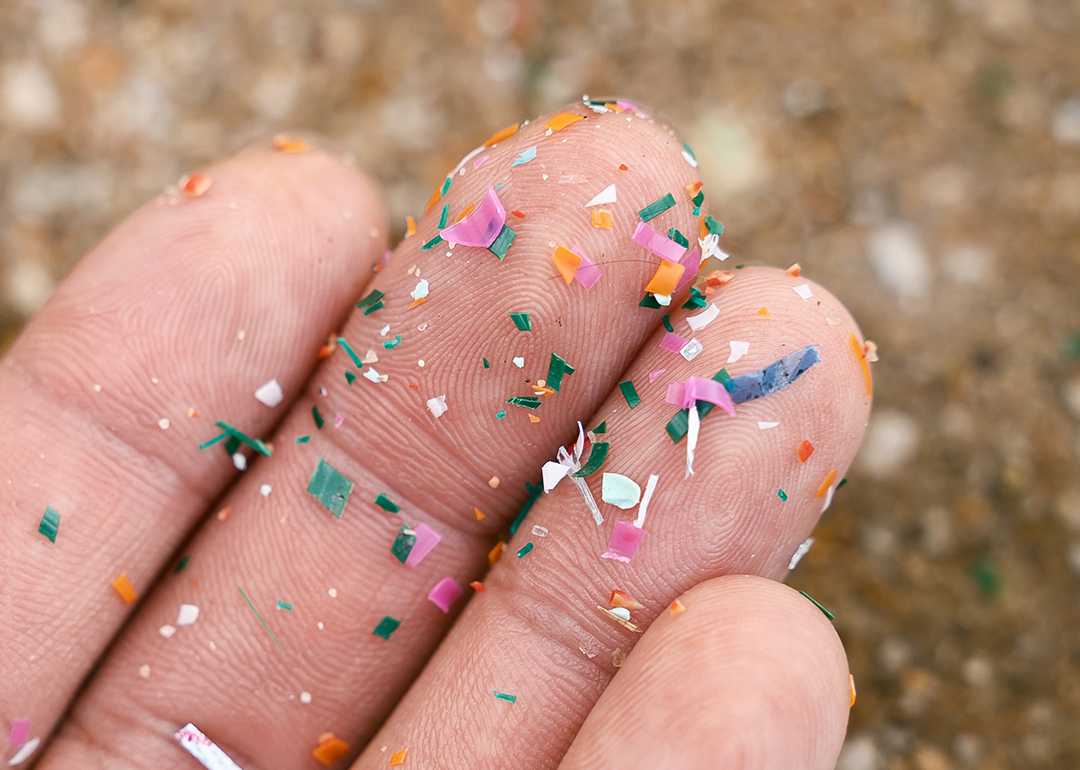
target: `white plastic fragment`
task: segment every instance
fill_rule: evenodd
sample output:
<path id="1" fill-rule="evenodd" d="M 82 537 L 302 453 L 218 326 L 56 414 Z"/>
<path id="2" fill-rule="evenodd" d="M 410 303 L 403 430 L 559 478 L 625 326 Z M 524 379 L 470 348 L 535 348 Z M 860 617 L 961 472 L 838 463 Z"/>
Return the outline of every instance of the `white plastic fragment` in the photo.
<path id="1" fill-rule="evenodd" d="M 519 369 L 524 367 L 525 361 L 524 357 L 519 356 L 512 359 L 512 363 Z"/>
<path id="2" fill-rule="evenodd" d="M 179 609 L 175 626 L 182 627 L 193 625 L 198 619 L 201 610 L 198 606 L 190 604 L 182 604 Z"/>
<path id="3" fill-rule="evenodd" d="M 680 350 L 680 354 L 686 361 L 691 361 L 704 350 L 701 342 L 695 338 L 691 338 Z"/>
<path id="4" fill-rule="evenodd" d="M 548 493 L 557 486 L 559 482 L 571 472 L 571 468 L 564 464 L 558 462 L 548 461 L 542 467 L 543 487 L 545 493 Z"/>
<path id="5" fill-rule="evenodd" d="M 581 495 L 597 526 L 604 524 L 604 518 L 597 505 L 589 487 L 584 479 L 569 475 L 570 479 Z M 580 452 L 576 452 L 576 458 L 571 456 L 565 447 L 560 446 L 557 453 L 559 462 L 570 467 L 572 473 L 580 469 Z"/>
<path id="6" fill-rule="evenodd" d="M 759 430 L 766 430 L 774 428 L 778 426 L 780 422 L 774 422 L 758 421 L 757 424 Z"/>
<path id="7" fill-rule="evenodd" d="M 259 491 L 262 497 L 266 497 L 270 495 L 272 490 L 272 485 L 263 483 L 260 487 Z"/>
<path id="8" fill-rule="evenodd" d="M 699 246 L 701 249 L 703 260 L 713 257 L 722 262 L 729 258 L 730 255 L 721 249 L 719 245 L 719 235 L 710 232 L 706 237 L 698 240 Z"/>
<path id="9" fill-rule="evenodd" d="M 538 525 L 534 525 L 531 531 L 534 536 L 541 537 L 545 537 L 549 534 L 549 530 L 545 527 Z"/>
<path id="10" fill-rule="evenodd" d="M 651 474 L 647 482 L 645 491 L 641 500 L 638 511 L 638 515 L 634 522 L 634 526 L 639 529 L 644 527 L 648 506 L 655 491 L 659 478 L 658 474 Z"/>
<path id="11" fill-rule="evenodd" d="M 446 395 L 445 394 L 429 399 L 426 402 L 427 408 L 435 418 L 440 418 L 447 410 L 446 401 Z"/>
<path id="12" fill-rule="evenodd" d="M 808 300 L 813 296 L 811 288 L 808 284 L 805 283 L 791 288 L 804 300 Z"/>
<path id="13" fill-rule="evenodd" d="M 149 664 L 143 664 L 139 669 L 139 674 L 141 678 L 148 679 L 151 674 L 151 668 Z"/>
<path id="14" fill-rule="evenodd" d="M 788 565 L 789 571 L 794 570 L 803 557 L 807 554 L 815 541 L 815 537 L 811 536 L 800 544 L 791 558 Z"/>
<path id="15" fill-rule="evenodd" d="M 242 770 L 221 748 L 195 727 L 192 723 L 189 723 L 175 733 L 174 737 L 184 749 L 203 765 L 208 770 Z"/>
<path id="16" fill-rule="evenodd" d="M 607 204 L 617 202 L 616 184 L 612 183 L 607 187 L 591 199 L 585 206 L 586 208 L 594 206 Z"/>
<path id="17" fill-rule="evenodd" d="M 694 474 L 693 465 L 699 434 L 700 424 L 700 415 L 696 402 L 692 407 L 688 409 L 688 425 L 686 438 L 687 444 L 685 478 L 688 478 Z"/>
<path id="18" fill-rule="evenodd" d="M 619 508 L 625 510 L 632 508 L 638 504 L 641 498 L 641 490 L 638 484 L 631 479 L 621 474 L 604 472 L 602 483 L 602 500 Z"/>
<path id="19" fill-rule="evenodd" d="M 710 323 L 716 319 L 719 314 L 719 309 L 715 304 L 711 304 L 701 312 L 693 316 L 686 317 L 686 320 L 692 331 L 697 332 L 707 327 Z"/>
<path id="20" fill-rule="evenodd" d="M 630 611 L 625 607 L 615 607 L 610 610 L 611 614 L 617 616 L 625 621 L 630 621 Z"/>
<path id="21" fill-rule="evenodd" d="M 425 279 L 421 279 L 410 293 L 410 297 L 415 301 L 427 297 L 429 292 L 429 282 Z"/>
<path id="22" fill-rule="evenodd" d="M 698 162 L 696 158 L 690 153 L 690 151 L 684 148 L 682 151 L 682 156 L 687 163 L 693 168 L 698 168 Z"/>
<path id="23" fill-rule="evenodd" d="M 662 307 L 666 307 L 670 306 L 671 302 L 671 295 L 666 295 L 656 294 L 652 296 L 656 302 Z"/>
<path id="24" fill-rule="evenodd" d="M 171 625 L 167 624 L 159 627 L 159 634 L 163 637 L 167 639 L 171 638 L 175 634 L 177 629 Z"/>
<path id="25" fill-rule="evenodd" d="M 730 341 L 730 346 L 731 352 L 727 361 L 727 363 L 733 363 L 737 361 L 742 357 L 748 353 L 750 343 L 745 341 Z"/>
<path id="26" fill-rule="evenodd" d="M 388 375 L 379 374 L 375 369 L 369 367 L 368 369 L 364 371 L 362 376 L 374 383 L 385 383 L 388 379 Z"/>
<path id="27" fill-rule="evenodd" d="M 12 767 L 21 764 L 33 754 L 39 746 L 41 742 L 41 737 L 34 737 L 26 742 L 12 758 L 8 760 L 8 765 Z"/>
<path id="28" fill-rule="evenodd" d="M 312 701 L 312 697 L 311 693 L 306 691 L 301 691 L 299 698 L 302 704 L 310 704 Z"/>
<path id="29" fill-rule="evenodd" d="M 279 383 L 276 379 L 271 379 L 259 387 L 254 394 L 256 399 L 261 403 L 268 407 L 273 408 L 280 404 L 283 400 L 283 391 Z"/>
<path id="30" fill-rule="evenodd" d="M 162 418 L 158 420 L 158 425 L 160 429 L 165 430 L 169 429 L 170 425 L 170 422 L 168 418 Z"/>
<path id="31" fill-rule="evenodd" d="M 833 483 L 828 489 L 825 496 L 821 510 L 821 513 L 826 512 L 832 503 L 837 486 Z"/>
<path id="32" fill-rule="evenodd" d="M 235 468 L 240 471 L 245 471 L 247 466 L 247 458 L 241 452 L 237 452 L 231 457 Z"/>

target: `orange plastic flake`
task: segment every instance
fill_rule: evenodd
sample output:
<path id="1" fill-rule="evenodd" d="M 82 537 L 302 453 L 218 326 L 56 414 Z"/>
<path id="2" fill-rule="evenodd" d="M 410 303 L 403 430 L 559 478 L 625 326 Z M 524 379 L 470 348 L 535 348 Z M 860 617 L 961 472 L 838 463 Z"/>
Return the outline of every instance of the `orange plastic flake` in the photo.
<path id="1" fill-rule="evenodd" d="M 676 615 L 681 613 L 685 611 L 686 607 L 677 599 L 670 604 L 669 611 L 671 615 Z"/>
<path id="2" fill-rule="evenodd" d="M 321 347 L 318 353 L 317 358 L 321 360 L 329 357 L 336 351 L 337 345 L 336 341 L 333 335 L 330 336 L 326 344 Z"/>
<path id="3" fill-rule="evenodd" d="M 551 258 L 566 283 L 572 283 L 577 270 L 581 264 L 582 258 L 573 252 L 562 246 L 558 246 L 553 254 Z"/>
<path id="4" fill-rule="evenodd" d="M 478 581 L 472 581 L 469 585 L 477 592 L 484 592 L 485 588 L 482 582 Z"/>
<path id="5" fill-rule="evenodd" d="M 407 749 L 403 749 L 393 753 L 390 758 L 389 765 L 391 766 L 395 766 L 404 764 L 407 751 Z"/>
<path id="6" fill-rule="evenodd" d="M 295 153 L 304 152 L 309 149 L 309 145 L 304 139 L 296 137 L 290 137 L 283 134 L 279 134 L 274 137 L 272 141 L 272 146 L 275 151 L 285 153 Z"/>
<path id="7" fill-rule="evenodd" d="M 859 362 L 863 372 L 866 384 L 866 393 L 868 397 L 872 394 L 872 382 L 870 370 L 863 348 L 859 343 L 853 332 L 849 332 L 849 343 Z"/>
<path id="8" fill-rule="evenodd" d="M 210 187 L 212 183 L 211 178 L 203 174 L 197 172 L 181 178 L 179 186 L 184 192 L 193 197 L 198 197 L 204 194 Z"/>
<path id="9" fill-rule="evenodd" d="M 520 219 L 525 219 L 527 215 L 523 212 L 518 210 L 511 210 L 510 213 L 514 216 Z"/>
<path id="10" fill-rule="evenodd" d="M 489 565 L 492 566 L 500 559 L 506 547 L 506 543 L 500 540 L 493 549 L 488 554 Z"/>
<path id="11" fill-rule="evenodd" d="M 827 475 L 817 490 L 817 497 L 820 499 L 824 497 L 834 481 L 836 477 L 836 470 L 834 467 Z"/>
<path id="12" fill-rule="evenodd" d="M 486 518 L 485 514 L 477 508 L 474 507 L 474 513 L 476 520 L 480 521 Z"/>
<path id="13" fill-rule="evenodd" d="M 591 216 L 592 226 L 599 228 L 609 229 L 613 229 L 613 221 L 612 212 L 604 209 L 591 210 Z"/>
<path id="14" fill-rule="evenodd" d="M 857 695 L 854 680 L 853 674 L 849 674 L 850 694 L 850 702 L 849 709 L 855 705 Z"/>
<path id="15" fill-rule="evenodd" d="M 427 301 L 427 297 L 422 297 L 413 301 L 409 306 L 410 309 L 422 304 Z"/>
<path id="16" fill-rule="evenodd" d="M 428 202 L 425 207 L 425 214 L 431 210 L 442 197 L 441 187 L 437 187 L 433 192 Z"/>
<path id="17" fill-rule="evenodd" d="M 412 236 L 416 234 L 416 223 L 415 218 L 411 215 L 407 215 L 406 222 L 407 227 L 406 230 L 406 237 Z"/>
<path id="18" fill-rule="evenodd" d="M 558 131 L 576 122 L 583 120 L 584 116 L 568 113 L 561 113 L 551 118 L 545 125 L 546 128 Z"/>
<path id="19" fill-rule="evenodd" d="M 187 418 L 197 418 L 199 415 L 197 411 L 193 408 L 189 408 L 187 411 Z"/>
<path id="20" fill-rule="evenodd" d="M 804 463 L 811 455 L 814 451 L 813 445 L 807 440 L 803 440 L 798 447 L 797 454 L 799 462 Z"/>
<path id="21" fill-rule="evenodd" d="M 231 514 L 232 510 L 232 506 L 225 506 L 217 515 L 217 519 L 220 521 L 224 521 L 228 520 Z"/>
<path id="22" fill-rule="evenodd" d="M 498 488 L 500 481 L 497 476 L 493 476 L 487 482 L 490 488 L 494 489 Z"/>
<path id="23" fill-rule="evenodd" d="M 506 127 L 494 133 L 489 139 L 484 142 L 484 147 L 490 147 L 499 142 L 508 138 L 517 132 L 519 128 L 519 124 L 516 123 Z"/>
<path id="24" fill-rule="evenodd" d="M 757 312 L 757 314 L 766 318 L 771 319 L 771 315 L 766 307 L 761 307 Z"/>
<path id="25" fill-rule="evenodd" d="M 623 171 L 628 171 L 628 166 L 625 164 L 620 164 L 618 168 L 618 170 Z"/>
<path id="26" fill-rule="evenodd" d="M 536 423 L 540 422 L 540 418 L 534 415 L 530 414 L 529 413 L 528 417 L 531 423 Z"/>
<path id="27" fill-rule="evenodd" d="M 644 291 L 656 295 L 669 296 L 674 290 L 685 269 L 684 265 L 666 260 L 661 260 L 660 267 Z"/>
<path id="28" fill-rule="evenodd" d="M 699 221 L 699 238 L 704 239 L 708 234 L 708 228 L 705 221 L 705 217 L 703 215 Z"/>
<path id="29" fill-rule="evenodd" d="M 312 751 L 312 756 L 322 764 L 327 767 L 345 754 L 350 750 L 350 745 L 334 736 L 331 732 L 320 736 L 319 745 Z"/>
<path id="30" fill-rule="evenodd" d="M 419 389 L 419 385 L 415 383 L 410 383 L 409 386 L 410 389 Z"/>
<path id="31" fill-rule="evenodd" d="M 473 211 L 474 207 L 470 202 L 454 220 L 455 224 L 459 222 L 467 216 Z"/>
<path id="32" fill-rule="evenodd" d="M 612 591 L 609 603 L 612 607 L 623 607 L 631 610 L 644 609 L 644 605 L 640 604 L 631 596 L 626 592 L 617 589 Z"/>
<path id="33" fill-rule="evenodd" d="M 734 272 L 729 270 L 713 270 L 705 276 L 706 280 L 706 285 L 710 287 L 717 287 L 722 286 L 731 281 L 734 276 Z"/>
<path id="34" fill-rule="evenodd" d="M 704 182 L 698 181 L 691 184 L 685 186 L 686 191 L 687 189 L 688 197 L 692 199 L 699 193 L 703 185 Z"/>
<path id="35" fill-rule="evenodd" d="M 128 579 L 125 573 L 121 573 L 113 582 L 113 586 L 125 603 L 131 604 L 136 600 L 138 595 Z"/>
<path id="36" fill-rule="evenodd" d="M 801 273 L 801 267 L 799 263 L 795 263 L 786 269 L 786 272 L 790 275 L 794 277 L 799 277 Z"/>

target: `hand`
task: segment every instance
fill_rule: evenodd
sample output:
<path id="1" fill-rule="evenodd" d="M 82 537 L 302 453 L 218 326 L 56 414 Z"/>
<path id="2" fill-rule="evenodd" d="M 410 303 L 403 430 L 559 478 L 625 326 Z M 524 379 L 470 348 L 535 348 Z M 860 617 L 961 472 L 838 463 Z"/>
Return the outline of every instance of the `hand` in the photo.
<path id="1" fill-rule="evenodd" d="M 639 112 L 595 112 L 578 103 L 563 112 L 586 119 L 553 129 L 540 117 L 464 162 L 388 262 L 383 259 L 387 227 L 374 185 L 331 155 L 295 146 L 242 154 L 204 171 L 210 187 L 161 196 L 130 217 L 83 259 L 17 341 L 0 368 L 3 534 L 0 540 L 0 745 L 9 759 L 11 723 L 52 741 L 35 755 L 39 768 L 196 768 L 173 734 L 191 722 L 247 770 L 321 766 L 312 751 L 336 767 L 385 767 L 405 755 L 405 768 L 833 767 L 843 738 L 850 698 L 846 659 L 833 627 L 812 603 L 778 583 L 852 459 L 868 416 L 870 383 L 858 327 L 835 298 L 807 279 L 764 267 L 731 268 L 730 282 L 706 287 L 719 316 L 691 333 L 685 286 L 664 310 L 638 307 L 661 259 L 630 240 L 644 207 L 671 192 L 675 205 L 647 223 L 664 236 L 675 227 L 693 243 L 701 233 L 691 197 L 698 173 L 680 138 Z M 810 344 L 821 359 L 786 388 L 702 419 L 691 476 L 686 477 L 688 437 L 676 443 L 664 428 L 679 409 L 665 402 L 670 382 L 755 372 Z M 489 572 L 488 564 L 560 445 L 574 446 L 578 421 L 595 434 L 580 463 L 603 441 L 610 449 L 599 471 L 584 478 L 604 520 L 599 527 L 572 478 L 539 496 Z M 505 223 L 516 235 L 502 260 L 483 247 L 434 242 L 444 211 L 452 224 L 490 188 L 509 212 Z M 643 522 L 640 505 L 621 510 L 601 498 L 604 473 L 657 482 Z M 552 253 L 578 245 L 603 274 L 591 289 L 563 278 Z M 630 561 L 603 558 L 617 521 L 646 533 Z M 198 448 L 223 433 L 218 421 L 273 446 L 269 458 L 226 442 Z M 665 313 L 676 333 L 704 344 L 693 361 L 660 346 Z M 608 612 L 616 588 L 638 602 L 627 627 Z M 546 387 L 553 353 L 573 366 L 556 390 Z M 55 542 L 37 530 L 47 506 L 60 514 Z M 253 394 L 274 378 L 284 400 L 268 407 Z M 590 199 L 614 183 L 618 200 L 587 208 Z M 445 577 L 449 614 L 428 596 Z M 409 545 L 410 532 L 421 537 L 405 565 L 391 551 Z M 432 532 L 442 540 L 421 562 L 417 558 Z M 532 329 L 519 330 L 509 313 L 527 313 Z M 803 440 L 814 446 L 805 463 L 796 455 Z M 140 599 L 125 604 L 126 582 Z"/>

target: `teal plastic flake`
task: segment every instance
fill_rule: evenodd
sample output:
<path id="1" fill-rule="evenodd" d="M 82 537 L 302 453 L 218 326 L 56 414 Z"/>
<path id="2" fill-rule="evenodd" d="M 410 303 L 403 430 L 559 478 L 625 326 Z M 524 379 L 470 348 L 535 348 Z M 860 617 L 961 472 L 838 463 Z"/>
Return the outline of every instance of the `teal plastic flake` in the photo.
<path id="1" fill-rule="evenodd" d="M 704 190 L 700 189 L 697 194 L 690 200 L 696 207 L 700 207 L 704 201 L 705 197 Z"/>
<path id="2" fill-rule="evenodd" d="M 394 340 L 387 340 L 382 343 L 384 349 L 394 349 L 401 343 L 402 339 L 401 334 L 397 334 Z"/>
<path id="3" fill-rule="evenodd" d="M 536 409 L 543 403 L 539 397 L 531 396 L 529 397 L 513 397 L 507 400 L 507 404 L 519 406 L 532 410 Z"/>
<path id="4" fill-rule="evenodd" d="M 341 517 L 355 484 L 324 460 L 320 458 L 307 487 L 307 491 L 336 516 Z"/>
<path id="5" fill-rule="evenodd" d="M 52 542 L 56 542 L 60 520 L 60 514 L 54 509 L 48 506 L 40 522 L 38 531 Z"/>
<path id="6" fill-rule="evenodd" d="M 417 540 L 417 536 L 414 530 L 413 530 L 406 525 L 402 525 L 393 542 L 391 548 L 391 554 L 403 564 L 405 564 Z"/>
<path id="7" fill-rule="evenodd" d="M 312 405 L 312 413 L 314 421 L 317 427 L 317 429 L 321 430 L 325 424 L 325 420 L 321 415 L 318 409 L 317 405 Z"/>
<path id="8" fill-rule="evenodd" d="M 389 616 L 385 616 L 374 629 L 373 634 L 384 639 L 389 639 L 392 633 L 399 627 L 401 622 Z"/>
<path id="9" fill-rule="evenodd" d="M 788 500 L 788 496 L 781 487 L 778 490 L 778 496 L 781 500 L 782 501 L 786 501 Z"/>
<path id="10" fill-rule="evenodd" d="M 448 219 L 449 213 L 449 208 L 448 204 L 444 204 L 442 208 L 439 222 L 438 227 L 441 230 L 446 227 Z"/>
<path id="11" fill-rule="evenodd" d="M 531 323 L 530 314 L 527 312 L 512 312 L 508 314 L 519 331 L 531 331 Z"/>
<path id="12" fill-rule="evenodd" d="M 499 410 L 495 415 L 497 420 L 501 420 L 504 419 L 507 413 L 506 410 Z"/>
<path id="13" fill-rule="evenodd" d="M 443 185 L 440 192 L 440 198 L 445 197 L 450 188 L 453 181 L 453 176 L 448 176 L 444 181 Z"/>
<path id="14" fill-rule="evenodd" d="M 668 230 L 668 238 L 678 243 L 685 248 L 689 248 L 689 240 L 677 229 L 673 227 Z"/>
<path id="15" fill-rule="evenodd" d="M 593 434 L 605 434 L 607 429 L 606 420 L 600 424 L 600 425 L 593 429 Z"/>
<path id="16" fill-rule="evenodd" d="M 354 305 L 359 309 L 364 310 L 372 307 L 381 301 L 384 296 L 384 293 L 378 290 L 373 290 Z"/>
<path id="17" fill-rule="evenodd" d="M 346 370 L 344 374 L 347 382 L 349 386 L 353 385 L 357 378 L 356 374 L 348 370 Z"/>
<path id="18" fill-rule="evenodd" d="M 380 300 L 371 306 L 363 310 L 363 315 L 367 316 L 373 313 L 384 306 L 383 302 Z"/>
<path id="19" fill-rule="evenodd" d="M 563 359 L 554 353 L 552 353 L 547 378 L 545 381 L 546 386 L 560 393 L 560 391 L 563 375 L 572 375 L 576 370 Z"/>
<path id="20" fill-rule="evenodd" d="M 507 701 L 513 704 L 516 700 L 516 696 L 499 692 L 497 691 L 493 691 L 496 698 Z"/>
<path id="21" fill-rule="evenodd" d="M 501 260 L 505 258 L 507 252 L 516 237 L 515 231 L 504 225 L 493 243 L 487 249 Z"/>
<path id="22" fill-rule="evenodd" d="M 350 345 L 344 337 L 339 337 L 335 339 L 341 346 L 358 369 L 363 369 L 363 364 L 362 360 Z"/>
<path id="23" fill-rule="evenodd" d="M 486 358 L 487 357 L 482 357 L 483 368 L 486 369 L 490 369 L 491 365 Z"/>
<path id="24" fill-rule="evenodd" d="M 284 601 L 279 599 L 277 602 L 277 609 L 279 610 L 292 611 L 293 605 Z"/>
<path id="25" fill-rule="evenodd" d="M 543 484 L 538 482 L 535 486 L 526 481 L 525 485 L 529 494 L 528 498 L 509 527 L 509 534 L 514 535 L 535 502 L 539 497 L 543 491 Z"/>
<path id="26" fill-rule="evenodd" d="M 708 303 L 703 293 L 695 287 L 690 287 L 690 297 L 682 307 L 682 309 L 704 309 Z"/>
<path id="27" fill-rule="evenodd" d="M 662 321 L 666 331 L 670 333 L 674 333 L 673 327 L 671 323 L 669 314 L 665 314 L 662 319 Z"/>
<path id="28" fill-rule="evenodd" d="M 402 509 L 387 497 L 384 493 L 380 493 L 374 500 L 375 504 L 384 510 L 391 513 L 397 513 Z"/>
<path id="29" fill-rule="evenodd" d="M 820 610 L 824 613 L 827 618 L 831 621 L 835 621 L 835 616 L 816 600 L 804 591 L 800 590 L 798 592 L 810 601 Z"/>
<path id="30" fill-rule="evenodd" d="M 421 251 L 428 251 L 432 249 L 441 242 L 444 240 L 440 235 L 436 235 L 435 237 L 421 246 Z"/>
<path id="31" fill-rule="evenodd" d="M 723 224 L 710 215 L 705 217 L 705 224 L 709 233 L 714 235 L 721 236 L 723 232 Z"/>
<path id="32" fill-rule="evenodd" d="M 214 425 L 223 431 L 221 435 L 199 445 L 199 449 L 202 450 L 226 440 L 226 449 L 231 456 L 238 450 L 241 443 L 248 445 L 263 455 L 268 457 L 272 454 L 271 450 L 262 440 L 252 438 L 230 425 L 218 420 Z"/>
<path id="33" fill-rule="evenodd" d="M 300 436 L 295 440 L 295 444 L 299 445 L 308 443 L 311 438 L 310 434 L 305 436 Z"/>
<path id="34" fill-rule="evenodd" d="M 630 380 L 619 383 L 620 390 L 630 408 L 633 409 L 640 403 L 641 399 L 636 390 L 632 382 Z"/>
<path id="35" fill-rule="evenodd" d="M 533 550 L 534 546 L 533 542 L 530 541 L 517 552 L 518 558 L 522 558 Z"/>
<path id="36" fill-rule="evenodd" d="M 654 218 L 660 214 L 675 206 L 675 200 L 672 194 L 670 193 L 655 201 L 639 211 L 639 216 L 642 222 L 647 222 Z"/>
<path id="37" fill-rule="evenodd" d="M 661 305 L 655 300 L 654 295 L 647 292 L 639 304 L 639 307 L 643 307 L 651 309 L 660 309 Z"/>
<path id="38" fill-rule="evenodd" d="M 190 561 L 190 555 L 184 555 L 179 561 L 177 565 L 174 569 L 172 573 L 174 576 L 184 570 Z"/>

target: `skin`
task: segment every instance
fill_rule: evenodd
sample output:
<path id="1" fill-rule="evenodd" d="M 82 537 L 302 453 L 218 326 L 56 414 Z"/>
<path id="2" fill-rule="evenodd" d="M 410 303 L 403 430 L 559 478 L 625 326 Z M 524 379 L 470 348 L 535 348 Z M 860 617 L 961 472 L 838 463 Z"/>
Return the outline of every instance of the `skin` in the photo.
<path id="1" fill-rule="evenodd" d="M 191 768 L 194 762 L 171 737 L 185 722 L 194 722 L 246 769 L 322 767 L 310 756 L 320 734 L 331 731 L 352 746 L 334 767 L 386 766 L 388 754 L 407 747 L 409 765 L 427 767 L 691 767 L 832 768 L 842 742 L 848 710 L 848 673 L 840 641 L 817 609 L 776 581 L 822 511 L 817 491 L 829 469 L 841 479 L 861 440 L 870 404 L 862 369 L 847 340 L 860 330 L 836 299 L 813 283 L 770 268 L 746 268 L 714 295 L 721 315 L 691 336 L 682 291 L 672 301 L 673 328 L 705 346 L 692 363 L 659 347 L 659 313 L 637 307 L 658 261 L 627 239 L 640 209 L 671 190 L 679 203 L 649 225 L 699 233 L 683 187 L 697 180 L 677 138 L 653 120 L 569 106 L 587 119 L 546 136 L 543 116 L 491 148 L 479 169 L 470 163 L 377 275 L 386 227 L 373 184 L 328 154 L 249 152 L 205 170 L 214 182 L 205 196 L 150 202 L 86 255 L 0 365 L 3 516 L 0 520 L 0 649 L 16 651 L 0 658 L 0 723 L 29 716 L 36 735 L 53 735 L 36 767 Z M 597 528 L 569 480 L 539 499 L 488 575 L 488 553 L 522 505 L 540 466 L 577 435 L 577 420 L 592 428 L 606 420 L 611 450 L 602 469 L 644 481 L 660 474 L 641 549 L 629 565 L 601 558 L 614 522 L 636 516 L 601 502 L 606 525 Z M 703 420 L 694 475 L 685 480 L 685 447 L 664 434 L 666 383 L 693 376 L 754 371 L 811 342 L 823 359 L 788 389 Z M 505 261 L 475 247 L 421 249 L 435 235 L 442 203 L 453 217 L 498 182 L 516 238 Z M 219 446 L 199 452 L 220 419 L 273 442 L 275 452 L 239 474 Z M 305 491 L 320 457 L 355 483 L 343 516 L 337 519 Z M 337 330 L 362 355 L 374 348 L 387 382 L 345 384 L 343 369 L 357 371 L 341 348 L 317 366 L 314 351 Z M 591 292 L 562 280 L 549 258 L 556 244 L 579 245 L 605 272 Z M 544 377 L 553 350 L 577 368 L 534 414 L 504 402 Z M 401 525 L 430 525 L 443 539 L 415 569 L 398 564 L 388 549 Z M 462 585 L 483 579 L 485 590 L 444 614 L 425 598 L 430 587 L 447 575 Z M 584 203 L 612 180 L 619 186 L 612 231 L 592 227 Z M 638 599 L 634 634 L 597 611 L 616 587 Z M 159 632 L 186 602 L 200 607 L 199 621 L 166 640 Z M 271 376 L 281 381 L 287 400 L 271 410 L 250 395 Z M 33 531 L 46 504 L 63 513 L 55 545 Z M 123 570 L 143 596 L 134 607 L 121 602 L 109 584 Z M 385 307 L 367 316 L 350 304 L 376 287 L 385 293 Z M 432 288 L 426 302 L 410 309 L 416 266 Z M 644 400 L 631 411 L 616 384 L 632 379 Z M 371 634 L 385 614 L 403 621 L 389 640 Z M 237 591 L 242 586 L 276 635 L 280 650 Z M 519 333 L 506 314 L 528 310 L 534 330 Z M 424 402 L 444 393 L 448 411 L 436 421 Z M 747 355 L 728 364 L 731 339 L 750 342 Z M 393 515 L 371 504 L 381 492 L 402 507 Z M 794 455 L 803 438 L 817 448 L 805 464 Z M 534 145 L 537 159 L 512 169 L 512 160 Z M 176 577 L 169 571 L 181 550 L 191 561 Z M 599 502 L 602 472 L 586 479 Z M 615 651 L 632 654 L 616 677 Z M 791 289 L 805 282 L 814 295 L 806 301 Z M 686 611 L 672 616 L 666 608 L 680 596 Z M 329 422 L 315 430 L 312 403 Z M 556 184 L 571 172 L 589 182 Z M 0 731 L 1 756 L 15 753 Z M 402 334 L 399 348 L 377 344 Z"/>

